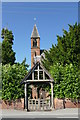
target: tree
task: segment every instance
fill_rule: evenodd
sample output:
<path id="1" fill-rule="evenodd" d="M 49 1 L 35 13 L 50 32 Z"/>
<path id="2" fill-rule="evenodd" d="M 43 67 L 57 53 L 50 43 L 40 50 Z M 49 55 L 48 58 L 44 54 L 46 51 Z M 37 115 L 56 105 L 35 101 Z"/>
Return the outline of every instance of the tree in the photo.
<path id="1" fill-rule="evenodd" d="M 14 36 L 13 35 L 12 31 L 10 31 L 6 28 L 4 29 L 3 27 L 1 35 L 2 39 L 5 39 L 3 40 L 7 41 L 13 45 Z"/>
<path id="2" fill-rule="evenodd" d="M 0 63 L 0 100 L 2 97 L 2 63 Z"/>
<path id="3" fill-rule="evenodd" d="M 42 59 L 42 62 L 45 67 L 51 74 L 55 81 L 54 86 L 54 96 L 60 98 L 66 98 L 64 97 L 76 99 L 80 98 L 80 92 L 79 94 L 80 88 L 80 24 L 77 25 L 77 22 L 74 26 L 69 25 L 69 31 L 63 30 L 63 32 L 64 32 L 62 37 L 57 35 L 57 45 L 52 45 L 52 49 L 51 47 L 49 51 L 47 51 L 43 52 L 45 53 L 45 58 Z"/>
<path id="4" fill-rule="evenodd" d="M 0 64 L 2 60 L 2 57 L 1 59 L 2 56 L 2 45 L 0 41 Z"/>
<path id="5" fill-rule="evenodd" d="M 54 88 L 54 96 L 60 98 L 65 98 L 78 99 L 80 95 L 80 80 L 79 82 L 80 78 L 80 74 L 78 70 L 78 67 L 76 65 L 68 64 L 70 65 L 66 64 L 65 66 L 59 65 L 61 64 L 56 64 L 52 66 L 51 67 L 50 72 L 55 81 Z"/>
<path id="6" fill-rule="evenodd" d="M 0 41 L 0 98 L 1 100 L 2 90 L 2 45 Z"/>
<path id="7" fill-rule="evenodd" d="M 80 24 L 77 25 L 77 22 L 76 24 L 72 26 L 70 24 L 69 27 L 69 32 L 68 32 L 65 30 L 63 30 L 64 32 L 62 37 L 57 35 L 57 45 L 53 46 L 55 45 L 52 45 L 52 49 L 51 47 L 49 51 L 45 51 L 45 60 L 44 58 L 42 62 L 45 67 L 49 70 L 51 68 L 49 67 L 56 63 L 59 63 L 64 65 L 65 67 L 65 64 L 71 64 L 69 63 L 76 64 L 77 64 L 80 69 Z"/>
<path id="8" fill-rule="evenodd" d="M 29 65 L 23 64 L 25 62 L 20 63 L 22 64 L 18 63 L 17 63 L 13 65 L 7 64 L 2 66 L 2 99 L 7 100 L 13 100 L 21 98 L 25 97 L 24 96 L 24 85 L 20 85 L 21 80 L 22 80 L 27 73 L 27 67 L 24 67 Z"/>
<path id="9" fill-rule="evenodd" d="M 15 53 L 12 49 L 13 41 L 14 40 L 13 36 L 12 31 L 7 30 L 9 29 L 4 29 L 3 27 L 2 31 L 1 36 L 3 40 L 2 43 L 2 64 L 4 65 L 10 63 L 12 66 L 14 64 L 15 60 Z"/>

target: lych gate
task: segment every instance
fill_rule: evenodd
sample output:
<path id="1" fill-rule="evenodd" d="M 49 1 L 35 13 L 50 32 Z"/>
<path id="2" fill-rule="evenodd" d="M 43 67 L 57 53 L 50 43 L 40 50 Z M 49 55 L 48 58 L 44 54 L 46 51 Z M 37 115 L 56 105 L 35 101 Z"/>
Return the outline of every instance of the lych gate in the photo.
<path id="1" fill-rule="evenodd" d="M 24 84 L 25 88 L 25 108 L 27 111 L 30 110 L 52 110 L 54 108 L 53 101 L 53 84 L 54 80 L 53 79 L 48 72 L 43 66 L 40 62 L 37 62 L 32 68 L 27 75 L 26 77 L 25 75 L 25 77 L 21 83 L 22 84 Z M 40 98 L 33 98 L 35 99 L 31 98 L 33 99 L 29 98 L 28 100 L 28 85 L 31 85 L 36 84 L 36 85 L 41 83 L 42 84 L 47 84 L 47 83 L 51 85 L 51 97 L 49 98 L 44 98 L 46 99 L 42 98 L 38 97 Z"/>

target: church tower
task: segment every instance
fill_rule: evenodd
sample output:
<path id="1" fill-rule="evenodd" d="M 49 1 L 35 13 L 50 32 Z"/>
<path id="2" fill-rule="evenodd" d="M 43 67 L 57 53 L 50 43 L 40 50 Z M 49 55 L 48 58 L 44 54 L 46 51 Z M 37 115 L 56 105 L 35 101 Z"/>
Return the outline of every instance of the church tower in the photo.
<path id="1" fill-rule="evenodd" d="M 31 36 L 31 69 L 34 65 L 34 57 L 39 56 L 40 56 L 40 37 L 35 23 Z"/>

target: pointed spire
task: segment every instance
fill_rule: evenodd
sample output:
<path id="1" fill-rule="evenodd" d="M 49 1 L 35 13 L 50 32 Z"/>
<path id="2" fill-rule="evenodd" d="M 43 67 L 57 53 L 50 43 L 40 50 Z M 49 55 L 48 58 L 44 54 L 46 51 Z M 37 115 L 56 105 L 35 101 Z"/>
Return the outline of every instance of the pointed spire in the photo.
<path id="1" fill-rule="evenodd" d="M 35 23 L 31 36 L 31 38 L 40 38 L 36 25 Z"/>

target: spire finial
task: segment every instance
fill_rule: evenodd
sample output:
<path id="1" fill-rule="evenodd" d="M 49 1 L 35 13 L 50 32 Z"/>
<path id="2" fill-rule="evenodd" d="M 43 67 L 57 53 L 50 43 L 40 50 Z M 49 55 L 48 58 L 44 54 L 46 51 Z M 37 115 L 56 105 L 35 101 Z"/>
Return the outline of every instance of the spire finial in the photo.
<path id="1" fill-rule="evenodd" d="M 34 17 L 35 25 L 36 23 L 36 17 Z"/>
<path id="2" fill-rule="evenodd" d="M 36 21 L 36 17 L 34 17 L 34 21 Z"/>

